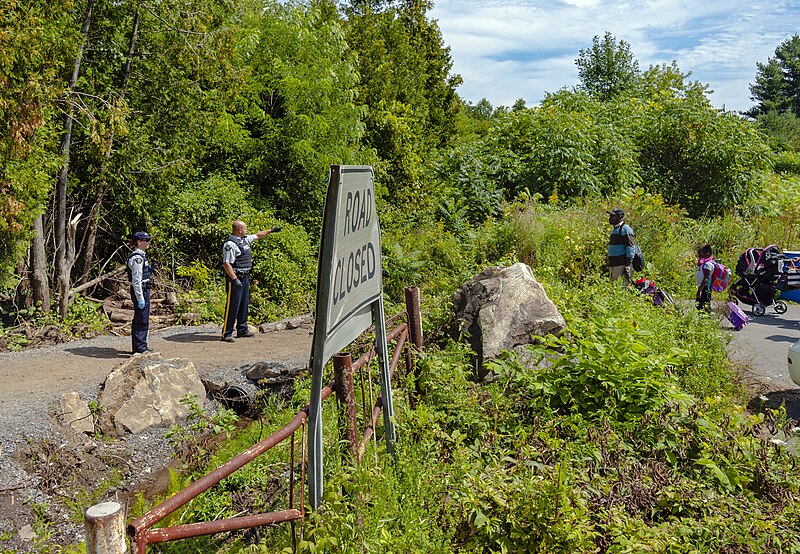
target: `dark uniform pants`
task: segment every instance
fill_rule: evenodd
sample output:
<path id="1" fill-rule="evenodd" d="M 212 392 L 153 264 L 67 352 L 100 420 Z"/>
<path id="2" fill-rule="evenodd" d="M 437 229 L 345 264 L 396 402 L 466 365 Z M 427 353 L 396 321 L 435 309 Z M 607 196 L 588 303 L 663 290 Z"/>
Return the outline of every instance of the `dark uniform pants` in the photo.
<path id="1" fill-rule="evenodd" d="M 139 353 L 144 352 L 147 348 L 147 337 L 149 329 L 150 295 L 150 287 L 143 284 L 144 308 L 138 309 L 138 302 L 132 287 L 130 290 L 131 297 L 134 307 L 134 314 L 131 331 L 132 347 L 132 353 Z"/>
<path id="2" fill-rule="evenodd" d="M 222 334 L 223 338 L 228 337 L 233 335 L 234 325 L 238 334 L 245 334 L 248 330 L 247 322 L 248 316 L 249 294 L 249 274 L 242 274 L 238 276 L 243 286 L 237 287 L 226 275 L 227 291 L 227 300 L 225 310 L 225 321 Z"/>

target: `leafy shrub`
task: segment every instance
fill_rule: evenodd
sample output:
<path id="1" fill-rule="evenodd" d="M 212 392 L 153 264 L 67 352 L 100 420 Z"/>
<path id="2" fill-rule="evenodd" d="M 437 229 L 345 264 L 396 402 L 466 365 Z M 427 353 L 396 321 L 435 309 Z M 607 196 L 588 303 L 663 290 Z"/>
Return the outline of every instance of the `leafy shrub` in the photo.
<path id="1" fill-rule="evenodd" d="M 317 277 L 317 248 L 305 230 L 299 226 L 284 223 L 282 231 L 255 242 L 253 246 L 253 256 L 254 264 L 251 276 L 251 313 L 255 321 L 268 321 L 313 311 Z M 269 228 L 270 224 L 264 222 L 260 228 Z"/>
<path id="2" fill-rule="evenodd" d="M 783 174 L 800 175 L 800 152 L 784 151 L 777 155 L 774 164 L 773 169 L 776 173 Z"/>
<path id="3" fill-rule="evenodd" d="M 217 273 L 200 260 L 197 260 L 188 265 L 184 265 L 176 267 L 176 274 L 186 287 L 180 298 L 176 311 L 181 314 L 197 313 L 201 321 L 221 322 L 224 316 L 224 308 L 225 292 L 224 287 Z"/>
<path id="4" fill-rule="evenodd" d="M 593 207 L 588 205 L 558 208 L 539 204 L 529 204 L 512 216 L 516 237 L 516 258 L 532 267 L 535 276 L 562 280 L 567 284 L 576 284 L 588 275 L 605 272 L 606 262 L 606 248 L 608 241 L 608 230 L 604 225 L 604 209 L 593 213 Z"/>
<path id="5" fill-rule="evenodd" d="M 184 183 L 169 200 L 163 220 L 169 222 L 169 226 L 162 233 L 157 233 L 159 252 L 166 251 L 179 254 L 178 264 L 192 263 L 189 260 L 218 260 L 221 256 L 222 243 L 229 233 L 232 220 L 244 218 L 248 212 L 252 211 L 244 190 L 233 177 L 213 173 L 204 180 Z"/>
<path id="6" fill-rule="evenodd" d="M 215 435 L 225 433 L 229 438 L 235 423 L 239 419 L 233 410 L 222 407 L 215 413 L 210 413 L 199 405 L 195 396 L 188 395 L 180 399 L 181 404 L 187 406 L 189 411 L 185 423 L 176 423 L 164 436 L 168 443 L 175 451 L 175 456 L 180 457 L 191 471 L 201 470 L 209 461 L 212 453 L 211 443 Z"/>

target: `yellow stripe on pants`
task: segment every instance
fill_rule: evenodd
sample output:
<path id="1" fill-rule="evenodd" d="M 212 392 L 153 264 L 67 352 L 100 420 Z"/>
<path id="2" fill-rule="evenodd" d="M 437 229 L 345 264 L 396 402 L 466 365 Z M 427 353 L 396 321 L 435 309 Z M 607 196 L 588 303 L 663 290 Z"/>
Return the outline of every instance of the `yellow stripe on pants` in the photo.
<path id="1" fill-rule="evenodd" d="M 233 283 L 226 279 L 227 285 L 227 297 L 224 315 L 222 330 L 222 337 L 224 338 L 225 334 L 225 330 L 227 323 L 230 308 Z"/>

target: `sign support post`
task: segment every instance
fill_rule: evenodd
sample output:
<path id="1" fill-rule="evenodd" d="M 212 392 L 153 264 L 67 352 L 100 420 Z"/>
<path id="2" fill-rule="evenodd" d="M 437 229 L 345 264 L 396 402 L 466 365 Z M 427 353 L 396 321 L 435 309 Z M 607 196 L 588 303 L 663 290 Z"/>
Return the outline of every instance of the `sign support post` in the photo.
<path id="1" fill-rule="evenodd" d="M 373 319 L 375 323 L 375 345 L 379 360 L 381 380 L 380 382 L 383 408 L 384 434 L 386 442 L 387 452 L 392 455 L 396 439 L 396 435 L 394 423 L 394 416 L 391 383 L 390 364 L 389 362 L 383 303 L 382 297 L 379 301 L 372 304 Z"/>

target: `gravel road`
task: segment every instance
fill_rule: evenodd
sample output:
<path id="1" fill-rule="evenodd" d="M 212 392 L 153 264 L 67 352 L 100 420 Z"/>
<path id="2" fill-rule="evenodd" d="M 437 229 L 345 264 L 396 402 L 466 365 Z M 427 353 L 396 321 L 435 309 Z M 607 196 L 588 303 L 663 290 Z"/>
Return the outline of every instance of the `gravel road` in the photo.
<path id="1" fill-rule="evenodd" d="M 172 450 L 163 438 L 165 428 L 130 436 L 110 447 L 106 442 L 60 434 L 54 436 L 53 418 L 62 393 L 75 391 L 87 402 L 96 399 L 100 386 L 111 371 L 130 357 L 130 337 L 101 336 L 94 338 L 18 352 L 0 353 L 0 491 L 0 534 L 12 533 L 12 539 L 0 543 L 0 549 L 27 553 L 33 546 L 32 505 L 47 506 L 59 543 L 82 541 L 82 525 L 76 525 L 67 512 L 56 508 L 59 502 L 41 491 L 41 476 L 27 472 L 16 454 L 45 439 L 55 441 L 55 449 L 62 451 L 61 458 L 68 458 L 74 452 L 100 452 L 107 448 L 116 448 L 110 455 L 125 458 L 129 474 L 117 490 L 131 490 L 169 463 Z M 231 343 L 221 341 L 219 326 L 173 327 L 150 332 L 148 345 L 166 359 L 181 358 L 193 362 L 200 376 L 235 381 L 241 377 L 242 369 L 258 362 L 272 362 L 295 368 L 307 368 L 313 334 L 309 321 L 297 328 L 285 329 L 280 323 L 263 326 L 266 331 Z M 50 454 L 39 450 L 33 455 L 40 458 Z"/>
<path id="2" fill-rule="evenodd" d="M 9 443 L 49 425 L 48 413 L 64 392 L 77 391 L 84 400 L 94 400 L 99 386 L 113 369 L 130 356 L 130 337 L 101 336 L 95 338 L 19 352 L 0 354 L 0 465 L 4 453 L 9 452 Z M 297 329 L 258 333 L 253 338 L 239 339 L 233 344 L 220 341 L 219 327 L 214 325 L 188 327 L 173 327 L 151 332 L 147 345 L 167 358 L 183 358 L 192 361 L 202 377 L 212 372 L 237 369 L 262 361 L 269 361 L 302 367 L 308 366 L 312 336 L 310 327 L 304 326 Z M 0 489 L 4 485 L 0 476 Z"/>

